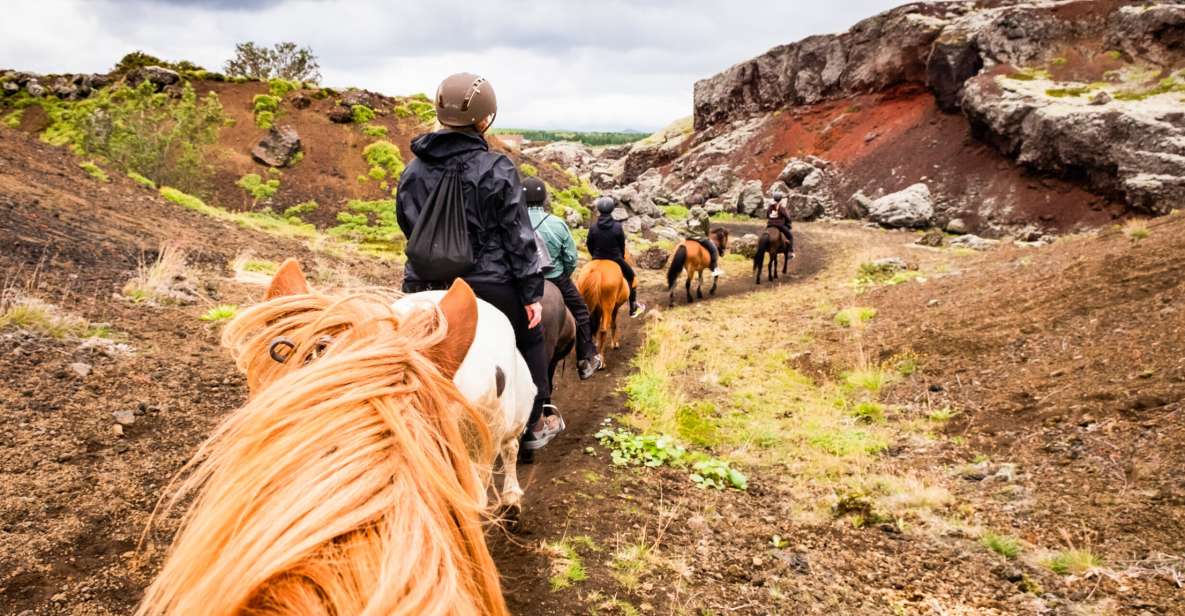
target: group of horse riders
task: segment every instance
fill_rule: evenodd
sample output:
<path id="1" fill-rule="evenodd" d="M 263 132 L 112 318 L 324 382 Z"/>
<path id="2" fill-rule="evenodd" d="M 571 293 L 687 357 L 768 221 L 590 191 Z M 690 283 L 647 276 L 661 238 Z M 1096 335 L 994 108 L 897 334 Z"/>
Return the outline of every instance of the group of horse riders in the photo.
<path id="1" fill-rule="evenodd" d="M 534 451 L 549 443 L 563 428 L 562 419 L 550 401 L 551 386 L 541 318 L 545 279 L 557 286 L 576 323 L 577 371 L 583 381 L 605 365 L 592 336 L 589 309 L 572 279 L 577 263 L 576 244 L 566 222 L 548 212 L 547 186 L 535 176 L 520 180 L 516 165 L 506 155 L 490 151 L 485 136 L 498 110 L 491 83 L 472 73 L 458 73 L 443 80 L 436 93 L 435 106 L 442 129 L 416 137 L 410 145 L 415 158 L 403 171 L 396 194 L 397 221 L 404 235 L 410 238 L 447 170 L 459 169 L 465 196 L 465 216 L 473 253 L 473 267 L 462 276 L 479 298 L 493 305 L 508 318 L 515 332 L 516 346 L 527 364 L 537 390 L 520 448 L 520 463 L 531 463 Z M 621 223 L 612 216 L 617 204 L 612 197 L 602 196 L 593 203 L 599 216 L 590 229 L 586 245 L 591 258 L 617 262 L 629 288 L 629 312 L 632 318 L 641 315 L 646 307 L 637 301 L 634 269 L 626 259 L 625 233 Z M 701 206 L 692 207 L 686 228 L 689 238 L 700 243 L 711 254 L 709 269 L 714 277 L 720 276 L 719 249 L 710 238 L 709 215 Z M 453 280 L 427 280 L 407 264 L 402 289 L 406 293 L 446 288 Z M 780 229 L 790 239 L 789 216 L 780 194 L 774 193 L 774 203 L 767 212 L 769 225 Z M 548 254 L 543 256 L 537 238 L 541 238 Z"/>

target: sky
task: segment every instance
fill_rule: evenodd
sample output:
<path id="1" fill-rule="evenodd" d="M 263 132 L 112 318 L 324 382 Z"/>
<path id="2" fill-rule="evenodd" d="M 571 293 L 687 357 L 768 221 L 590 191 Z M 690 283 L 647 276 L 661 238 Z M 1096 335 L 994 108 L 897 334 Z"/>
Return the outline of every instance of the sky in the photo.
<path id="1" fill-rule="evenodd" d="M 831 0 L 824 2 L 780 0 L 657 0 L 628 2 L 611 0 L 470 0 L 420 0 L 413 2 L 373 0 L 20 0 L 6 4 L 0 26 L 0 67 L 43 73 L 106 72 L 126 53 L 137 49 L 170 61 L 186 59 L 212 70 L 221 70 L 237 42 L 250 41 L 270 45 L 284 40 L 311 47 L 320 61 L 323 85 L 335 87 L 355 86 L 391 95 L 432 92 L 444 76 L 463 71 L 479 73 L 493 85 L 499 101 L 498 127 L 586 130 L 655 130 L 691 113 L 693 83 L 770 49 L 811 35 L 844 31 L 859 20 L 899 4 L 897 0 Z"/>

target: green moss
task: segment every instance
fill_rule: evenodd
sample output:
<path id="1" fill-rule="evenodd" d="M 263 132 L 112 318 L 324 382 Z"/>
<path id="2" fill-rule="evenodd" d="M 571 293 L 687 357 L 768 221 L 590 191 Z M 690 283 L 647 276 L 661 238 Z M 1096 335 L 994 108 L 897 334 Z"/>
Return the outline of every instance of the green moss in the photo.
<path id="1" fill-rule="evenodd" d="M 78 165 L 93 178 L 104 183 L 111 181 L 108 176 L 98 165 L 91 161 L 84 161 Z"/>
<path id="2" fill-rule="evenodd" d="M 363 157 L 370 167 L 369 178 L 377 180 L 388 179 L 393 182 L 398 181 L 404 168 L 401 153 L 397 146 L 387 140 L 381 140 L 370 144 L 363 149 Z"/>
<path id="3" fill-rule="evenodd" d="M 402 104 L 394 107 L 393 112 L 396 117 L 400 119 L 404 119 L 409 118 L 415 115 L 411 110 L 406 104 Z"/>
<path id="4" fill-rule="evenodd" d="M 1055 66 L 1063 66 L 1067 64 L 1068 60 L 1063 57 L 1057 57 L 1050 60 L 1050 65 Z"/>
<path id="5" fill-rule="evenodd" d="M 1122 60 L 1123 56 L 1122 52 L 1117 50 L 1110 50 L 1104 53 L 1107 58 L 1118 61 Z"/>
<path id="6" fill-rule="evenodd" d="M 1091 90 L 1091 86 L 1069 86 L 1071 87 L 1051 88 L 1045 91 L 1046 95 L 1057 98 L 1068 97 L 1066 96 L 1075 97 L 1082 96 L 1089 93 Z"/>
<path id="7" fill-rule="evenodd" d="M 302 220 L 304 216 L 315 211 L 318 207 L 318 203 L 314 200 L 309 200 L 287 208 L 283 211 L 284 218 Z"/>
<path id="8" fill-rule="evenodd" d="M 1130 101 L 1137 101 L 1163 94 L 1185 92 L 1185 82 L 1179 81 L 1173 77 L 1167 77 L 1160 80 L 1155 86 L 1141 90 L 1128 90 L 1115 93 L 1113 97 L 1117 100 Z"/>
<path id="9" fill-rule="evenodd" d="M 401 253 L 405 239 L 397 224 L 394 199 L 368 201 L 362 200 L 349 200 L 345 209 L 337 214 L 337 220 L 339 224 L 329 229 L 328 233 L 333 236 L 347 239 L 359 243 L 369 252 L 389 255 Z"/>
<path id="10" fill-rule="evenodd" d="M 301 89 L 303 84 L 299 81 L 289 80 L 279 78 L 275 78 L 268 81 L 270 95 L 274 97 L 283 98 L 287 93 Z"/>
<path id="11" fill-rule="evenodd" d="M 689 217 L 689 209 L 685 206 L 677 204 L 673 204 L 667 206 L 661 207 L 666 217 L 676 220 L 683 220 Z"/>
<path id="12" fill-rule="evenodd" d="M 277 179 L 269 179 L 265 181 L 257 174 L 252 173 L 245 175 L 236 182 L 236 185 L 243 189 L 253 198 L 255 202 L 269 199 L 277 193 L 281 182 Z"/>
<path id="13" fill-rule="evenodd" d="M 142 186 L 153 190 L 157 189 L 156 183 L 150 179 L 134 171 L 129 171 L 127 174 L 128 177 L 138 184 Z"/>
<path id="14" fill-rule="evenodd" d="M 294 167 L 303 160 L 304 156 L 304 151 L 302 150 L 293 155 L 287 167 Z"/>
<path id="15" fill-rule="evenodd" d="M 3 122 L 7 127 L 16 129 L 20 127 L 23 114 L 23 109 L 18 109 L 8 114 L 3 118 Z"/>
<path id="16" fill-rule="evenodd" d="M 262 129 L 270 129 L 274 125 L 275 115 L 272 111 L 262 111 L 255 114 L 256 125 Z"/>
<path id="17" fill-rule="evenodd" d="M 533 177 L 538 175 L 538 171 L 536 167 L 528 163 L 523 162 L 519 166 L 519 170 L 521 175 L 528 177 Z"/>
<path id="18" fill-rule="evenodd" d="M 1031 81 L 1039 79 L 1049 79 L 1051 74 L 1047 71 L 1042 69 L 1028 68 L 1022 68 L 1015 72 L 1008 74 L 1006 77 L 1010 79 L 1022 81 Z"/>
<path id="19" fill-rule="evenodd" d="M 386 127 L 380 125 L 368 124 L 362 128 L 363 134 L 369 137 L 385 137 L 388 135 L 388 131 Z"/>
<path id="20" fill-rule="evenodd" d="M 372 121 L 375 117 L 375 112 L 368 106 L 359 104 L 351 106 L 351 113 L 352 121 L 357 124 L 365 124 Z"/>

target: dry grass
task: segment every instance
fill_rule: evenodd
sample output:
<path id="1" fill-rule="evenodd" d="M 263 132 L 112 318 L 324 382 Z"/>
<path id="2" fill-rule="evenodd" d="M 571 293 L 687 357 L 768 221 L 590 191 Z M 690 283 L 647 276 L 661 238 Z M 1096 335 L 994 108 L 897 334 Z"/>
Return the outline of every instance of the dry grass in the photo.
<path id="1" fill-rule="evenodd" d="M 41 333 L 59 339 L 70 337 L 83 338 L 109 335 L 109 329 L 104 326 L 95 326 L 85 319 L 65 313 L 55 306 L 39 299 L 10 288 L 0 294 L 0 329 L 14 328 Z"/>
<path id="2" fill-rule="evenodd" d="M 137 303 L 148 301 L 166 299 L 164 292 L 177 277 L 185 273 L 187 256 L 184 250 L 175 243 L 162 243 L 156 260 L 150 263 L 141 258 L 136 275 L 126 283 L 122 290 L 123 295 Z"/>

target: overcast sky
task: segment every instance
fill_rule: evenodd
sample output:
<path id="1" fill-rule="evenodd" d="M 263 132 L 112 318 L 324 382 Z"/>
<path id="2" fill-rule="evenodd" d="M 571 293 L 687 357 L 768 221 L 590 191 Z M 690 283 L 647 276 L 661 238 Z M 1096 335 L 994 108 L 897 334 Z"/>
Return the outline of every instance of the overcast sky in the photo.
<path id="1" fill-rule="evenodd" d="M 442 77 L 461 70 L 481 73 L 495 86 L 500 106 L 497 127 L 564 128 L 587 130 L 653 130 L 692 112 L 692 83 L 771 48 L 813 34 L 843 31 L 862 18 L 902 3 L 894 0 L 831 0 L 819 3 L 778 0 L 658 0 L 629 2 L 609 0 L 491 0 L 451 1 L 309 0 L 16 0 L 5 3 L 0 28 L 0 67 L 40 72 L 106 72 L 126 52 L 138 49 L 168 60 L 186 59 L 219 71 L 238 42 L 250 40 L 267 45 L 286 39 L 312 47 L 320 62 L 324 85 L 356 86 L 389 94 L 432 93 Z"/>

